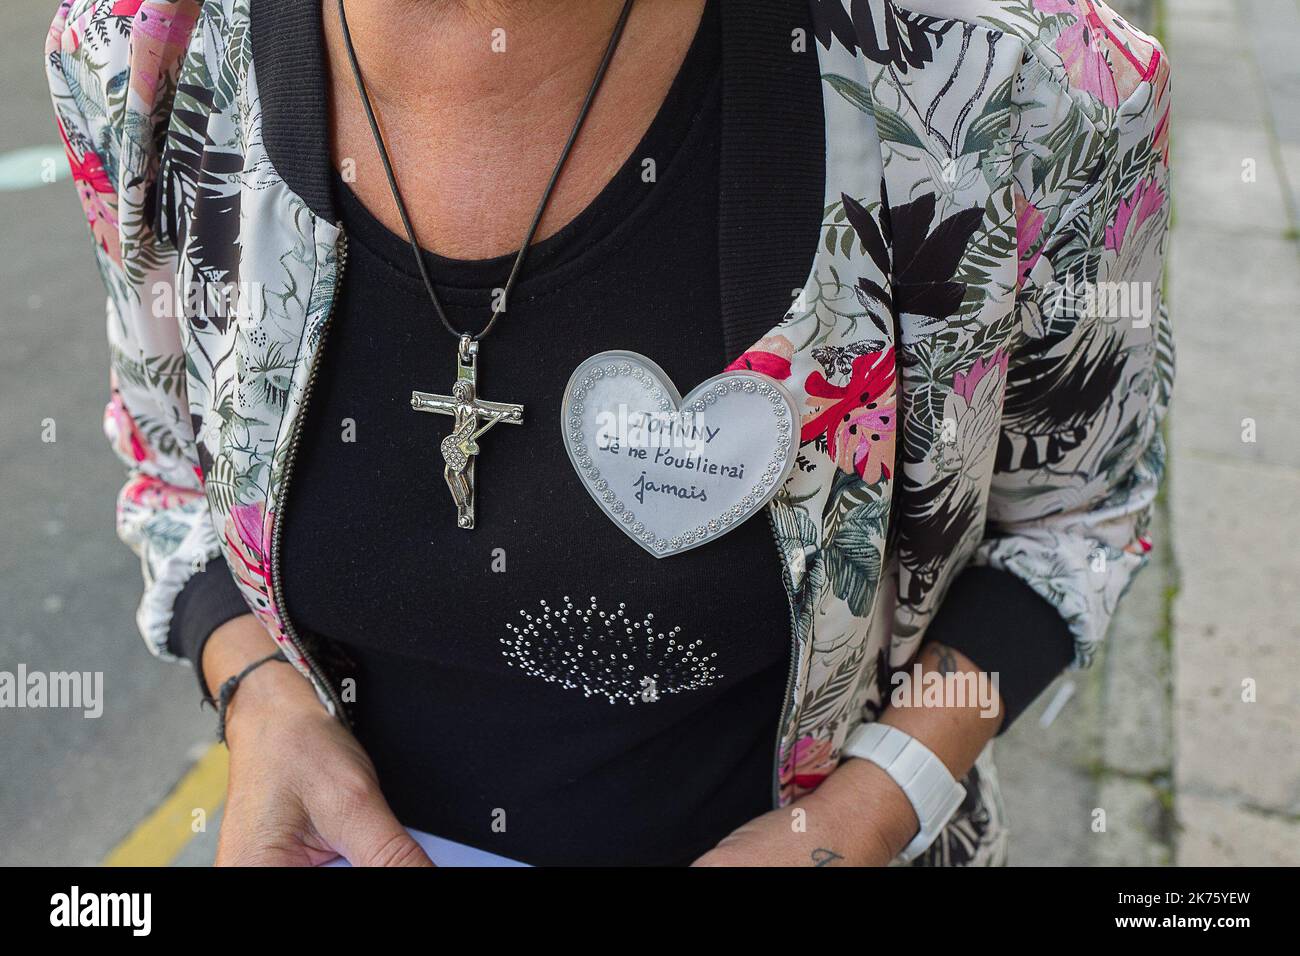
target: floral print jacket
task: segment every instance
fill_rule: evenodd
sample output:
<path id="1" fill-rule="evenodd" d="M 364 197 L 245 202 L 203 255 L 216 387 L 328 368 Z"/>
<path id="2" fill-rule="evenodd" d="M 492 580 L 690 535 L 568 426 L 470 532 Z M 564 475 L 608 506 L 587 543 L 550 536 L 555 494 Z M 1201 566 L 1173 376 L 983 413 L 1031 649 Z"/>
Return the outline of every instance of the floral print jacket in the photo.
<path id="1" fill-rule="evenodd" d="M 815 36 L 801 39 L 819 60 L 825 121 L 825 209 L 819 244 L 805 285 L 787 313 L 735 360 L 784 382 L 804 408 L 799 463 L 769 510 L 791 605 L 792 667 L 774 763 L 774 801 L 780 805 L 815 787 L 835 766 L 848 731 L 883 710 L 891 671 L 910 662 L 954 575 L 973 563 L 1015 574 L 1061 612 L 1085 666 L 1105 634 L 1117 602 L 1151 546 L 1144 531 L 1164 464 L 1160 428 L 1172 388 L 1172 339 L 1160 291 L 1168 218 L 1169 70 L 1162 48 L 1097 0 L 810 0 Z M 250 0 L 62 0 L 45 51 L 56 114 L 106 287 L 112 382 L 104 429 L 130 472 L 117 504 L 119 534 L 141 557 L 146 585 L 137 620 L 149 647 L 165 657 L 172 603 L 187 579 L 209 560 L 226 560 L 251 608 L 336 713 L 343 709 L 320 661 L 280 609 L 279 523 L 300 424 L 346 257 L 345 236 L 289 188 L 268 157 L 250 31 Z M 968 778 L 969 799 L 925 863 L 990 862 L 1002 845 L 990 775 Z M 225 298 L 227 310 L 185 309 L 194 296 Z"/>

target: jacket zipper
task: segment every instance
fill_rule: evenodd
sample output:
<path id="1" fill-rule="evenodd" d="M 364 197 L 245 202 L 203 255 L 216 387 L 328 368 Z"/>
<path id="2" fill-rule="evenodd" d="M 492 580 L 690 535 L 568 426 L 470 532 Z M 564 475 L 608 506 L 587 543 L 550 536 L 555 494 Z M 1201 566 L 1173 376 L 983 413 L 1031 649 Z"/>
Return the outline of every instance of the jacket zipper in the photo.
<path id="1" fill-rule="evenodd" d="M 308 404 L 317 377 L 320 361 L 339 297 L 347 259 L 347 239 L 340 222 L 337 248 L 338 264 L 332 300 L 321 332 L 321 340 L 314 355 L 291 438 L 275 505 L 276 509 L 271 550 L 272 588 L 282 627 L 291 644 L 301 659 L 305 661 L 318 686 L 324 689 L 335 710 L 335 714 L 345 726 L 350 726 L 341 698 L 316 660 L 305 647 L 290 620 L 283 594 L 280 549 L 284 516 L 284 505 L 307 413 Z"/>
<path id="2" fill-rule="evenodd" d="M 780 772 L 782 739 L 787 715 L 791 710 L 791 694 L 793 687 L 799 650 L 799 643 L 794 588 L 786 556 L 780 547 L 775 519 L 770 508 L 764 508 L 775 543 L 777 543 L 778 556 L 790 614 L 790 655 L 785 689 L 783 693 L 781 709 L 778 719 L 774 749 L 772 787 L 773 807 L 777 809 L 780 805 Z"/>

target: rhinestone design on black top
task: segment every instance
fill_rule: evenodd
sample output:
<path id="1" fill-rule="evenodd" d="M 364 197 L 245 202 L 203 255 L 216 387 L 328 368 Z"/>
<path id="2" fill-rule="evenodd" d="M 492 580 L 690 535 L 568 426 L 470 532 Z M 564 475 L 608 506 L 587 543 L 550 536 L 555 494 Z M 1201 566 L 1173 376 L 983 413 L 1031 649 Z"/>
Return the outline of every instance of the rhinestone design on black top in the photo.
<path id="1" fill-rule="evenodd" d="M 708 687 L 722 678 L 714 663 L 718 653 L 701 652 L 702 640 L 688 641 L 681 637 L 682 627 L 663 628 L 651 612 L 638 622 L 628 617 L 623 602 L 612 613 L 600 609 L 594 595 L 587 606 L 579 607 L 566 595 L 562 608 L 553 608 L 543 599 L 538 613 L 520 610 L 521 624 L 506 624 L 510 636 L 500 639 L 508 665 L 569 690 L 581 690 L 586 697 L 603 697 L 611 704 L 653 703 L 665 696 Z"/>

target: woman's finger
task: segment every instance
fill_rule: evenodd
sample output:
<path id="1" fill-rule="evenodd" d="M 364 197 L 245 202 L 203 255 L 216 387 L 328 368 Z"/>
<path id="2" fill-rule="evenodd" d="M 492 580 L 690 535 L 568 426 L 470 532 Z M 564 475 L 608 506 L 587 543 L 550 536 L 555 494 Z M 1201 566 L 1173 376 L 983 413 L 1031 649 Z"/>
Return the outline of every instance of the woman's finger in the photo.
<path id="1" fill-rule="evenodd" d="M 341 814 L 338 832 L 329 841 L 353 866 L 378 867 L 430 867 L 434 865 L 425 852 L 398 821 L 379 792 L 373 789 L 352 797 L 345 813 Z"/>

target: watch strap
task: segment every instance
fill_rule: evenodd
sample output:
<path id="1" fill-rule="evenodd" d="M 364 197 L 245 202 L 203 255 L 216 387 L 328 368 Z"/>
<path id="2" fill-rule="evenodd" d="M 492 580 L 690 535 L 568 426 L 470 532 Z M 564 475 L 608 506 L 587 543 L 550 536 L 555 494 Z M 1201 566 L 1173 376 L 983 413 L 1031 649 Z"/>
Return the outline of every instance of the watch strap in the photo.
<path id="1" fill-rule="evenodd" d="M 903 791 L 912 806 L 920 824 L 918 832 L 899 857 L 906 862 L 913 860 L 928 848 L 947 824 L 965 798 L 966 792 L 935 754 L 913 737 L 894 727 L 878 723 L 863 723 L 851 732 L 842 750 L 843 755 L 869 760 L 886 772 Z"/>

